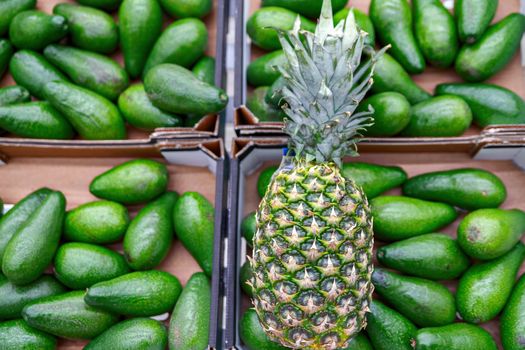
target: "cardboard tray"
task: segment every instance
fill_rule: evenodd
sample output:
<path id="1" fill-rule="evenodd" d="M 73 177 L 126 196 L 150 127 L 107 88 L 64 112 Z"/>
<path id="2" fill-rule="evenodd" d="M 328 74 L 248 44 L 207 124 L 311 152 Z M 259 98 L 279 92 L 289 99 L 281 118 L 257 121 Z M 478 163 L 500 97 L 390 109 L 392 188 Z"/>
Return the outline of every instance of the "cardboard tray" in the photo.
<path id="1" fill-rule="evenodd" d="M 412 147 L 405 144 L 394 145 L 360 144 L 359 149 L 361 155 L 354 160 L 386 165 L 397 165 L 402 167 L 410 177 L 423 173 L 458 168 L 473 167 L 486 169 L 501 177 L 508 189 L 508 197 L 501 208 L 519 208 L 525 211 L 525 203 L 522 199 L 525 195 L 525 144 L 517 138 L 510 137 L 500 138 L 493 137 L 482 141 L 475 145 L 465 144 L 452 147 L 435 145 L 424 147 Z M 249 213 L 257 209 L 260 199 L 257 192 L 256 185 L 260 171 L 270 165 L 279 165 L 282 155 L 282 148 L 287 145 L 287 138 L 238 138 L 233 140 L 230 176 L 230 192 L 228 202 L 230 210 L 228 229 L 228 252 L 236 252 L 228 254 L 226 278 L 228 282 L 226 292 L 226 318 L 224 342 L 226 349 L 248 350 L 241 342 L 238 331 L 238 325 L 243 312 L 252 306 L 250 300 L 240 289 L 239 269 L 246 260 L 246 255 L 250 250 L 240 232 L 241 221 Z M 483 325 L 497 340 L 500 347 L 498 322 L 492 321 Z M 456 221 L 440 231 L 454 236 L 458 225 L 464 213 Z M 446 282 L 447 287 L 454 291 L 458 282 Z M 400 194 L 400 188 L 388 191 L 388 194 Z M 520 274 L 525 273 L 525 263 L 521 269 Z M 376 246 L 382 245 L 377 241 Z"/>
<path id="2" fill-rule="evenodd" d="M 211 13 L 203 19 L 208 31 L 208 47 L 205 54 L 215 57 L 216 61 L 215 84 L 221 88 L 225 88 L 226 78 L 226 70 L 225 66 L 226 50 L 226 38 L 228 22 L 227 20 L 229 4 L 229 0 L 213 0 L 213 8 Z M 152 132 L 137 129 L 128 125 L 127 129 L 128 133 L 128 139 L 154 140 L 180 139 L 201 138 L 219 137 L 224 134 L 225 112 L 218 114 L 214 114 L 205 116 L 192 127 L 157 128 Z M 37 0 L 37 9 L 48 13 L 52 13 L 53 8 L 56 4 L 66 2 L 75 4 L 75 0 Z M 0 76 L 0 87 L 3 87 L 16 84 L 15 83 L 8 71 L 2 79 Z M 72 140 L 60 141 L 60 143 L 73 146 L 78 143 L 86 142 L 89 143 L 98 141 L 84 141 L 77 138 Z M 119 48 L 111 57 L 124 67 L 122 54 Z M 20 138 L 9 135 L 0 139 L 16 139 L 20 142 L 31 142 L 35 139 Z M 174 19 L 164 14 L 164 27 L 172 23 Z M 53 144 L 57 140 L 40 140 Z M 112 13 L 117 20 L 117 12 Z M 140 80 L 132 80 L 132 85 Z M 123 142 L 115 140 L 116 143 Z"/>
<path id="3" fill-rule="evenodd" d="M 16 146 L 0 144 L 0 195 L 8 207 L 16 203 L 29 193 L 41 187 L 46 186 L 63 192 L 66 197 L 68 210 L 74 208 L 83 203 L 97 199 L 88 190 L 89 183 L 95 176 L 122 162 L 140 157 L 153 159 L 167 164 L 170 176 L 168 188 L 177 192 L 196 191 L 205 196 L 215 207 L 214 262 L 211 282 L 212 296 L 208 349 L 221 349 L 221 329 L 223 309 L 223 285 L 222 287 L 224 234 L 226 187 L 223 182 L 228 170 L 226 163 L 222 140 L 180 140 L 156 144 L 145 145 L 134 147 L 112 147 L 96 148 L 87 153 L 85 148 L 54 147 L 42 148 L 21 144 Z M 198 264 L 176 238 L 169 254 L 158 268 L 175 274 L 184 286 L 193 273 L 201 270 Z M 87 342 L 60 339 L 58 349 L 63 350 L 80 350 Z M 140 206 L 130 206 L 129 210 L 132 217 L 138 212 Z M 115 250 L 122 251 L 121 243 L 110 246 Z M 165 313 L 163 320 L 168 319 Z"/>
<path id="4" fill-rule="evenodd" d="M 252 113 L 245 105 L 248 94 L 253 91 L 253 87 L 247 85 L 246 76 L 246 70 L 250 62 L 268 52 L 261 49 L 251 44 L 251 40 L 246 32 L 246 23 L 249 18 L 261 5 L 261 0 L 236 0 L 235 17 L 240 19 L 235 30 L 236 41 L 235 48 L 235 55 L 236 63 L 235 68 L 234 125 L 237 136 L 283 136 L 282 130 L 283 122 L 259 122 L 257 116 Z M 465 134 L 459 137 L 432 138 L 428 137 L 411 138 L 403 137 L 387 137 L 383 138 L 373 137 L 369 138 L 370 142 L 400 142 L 410 143 L 433 142 L 463 142 L 475 143 L 474 138 L 480 135 L 491 134 L 498 132 L 514 132 L 518 125 L 501 125 L 489 127 L 482 129 L 473 125 Z M 519 52 L 505 69 L 487 82 L 503 86 L 510 89 L 525 98 L 525 76 L 521 60 L 523 55 Z M 423 74 L 413 76 L 414 81 L 432 94 L 435 86 L 441 83 L 462 81 L 453 69 L 439 69 L 427 65 L 427 68 Z M 520 11 L 520 0 L 500 1 L 494 21 L 498 21 L 510 13 Z M 368 14 L 370 0 L 352 0 L 348 5 L 359 9 Z M 454 0 L 443 1 L 449 8 L 453 7 Z"/>

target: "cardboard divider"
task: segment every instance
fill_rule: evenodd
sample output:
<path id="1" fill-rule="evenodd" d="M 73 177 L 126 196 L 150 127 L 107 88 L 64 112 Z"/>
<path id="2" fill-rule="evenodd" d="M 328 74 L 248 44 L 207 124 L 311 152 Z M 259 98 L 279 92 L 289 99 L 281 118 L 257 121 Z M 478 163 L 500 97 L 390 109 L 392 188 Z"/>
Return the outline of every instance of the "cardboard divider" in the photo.
<path id="1" fill-rule="evenodd" d="M 240 226 L 243 218 L 252 211 L 256 210 L 260 200 L 256 186 L 259 173 L 269 165 L 279 165 L 282 157 L 282 149 L 287 146 L 287 137 L 275 138 L 237 138 L 233 140 L 230 176 L 230 192 L 228 202 L 230 209 L 228 229 L 228 251 L 235 251 L 229 254 L 226 276 L 228 282 L 226 308 L 226 329 L 224 337 L 226 349 L 248 350 L 239 338 L 239 322 L 243 312 L 252 307 L 250 299 L 240 290 L 239 269 L 246 260 L 246 254 L 251 251 L 240 232 Z M 485 169 L 492 172 L 501 178 L 507 187 L 508 197 L 501 207 L 506 209 L 515 208 L 525 210 L 525 204 L 522 199 L 525 194 L 525 153 L 522 141 L 516 138 L 492 137 L 484 139 L 476 145 L 468 145 L 454 149 L 410 147 L 406 145 L 388 145 L 369 147 L 364 143 L 359 145 L 360 156 L 356 158 L 346 158 L 345 161 L 359 161 L 385 165 L 400 165 L 411 177 L 428 172 L 470 167 Z M 497 319 L 481 325 L 493 335 L 501 349 Z M 439 231 L 455 237 L 458 224 L 466 212 L 461 212 L 459 218 L 453 223 Z M 458 281 L 446 281 L 445 285 L 454 292 Z M 400 188 L 396 188 L 385 194 L 401 195 Z M 520 270 L 520 275 L 525 273 L 525 263 Z M 384 243 L 376 242 L 376 247 Z"/>
<path id="2" fill-rule="evenodd" d="M 249 18 L 261 5 L 261 0 L 236 0 L 236 18 L 242 19 L 236 27 L 236 33 L 235 56 L 236 60 L 235 71 L 234 127 L 237 135 L 246 137 L 257 136 L 269 137 L 282 135 L 283 122 L 261 122 L 245 105 L 249 93 L 255 89 L 247 84 L 246 70 L 250 62 L 263 55 L 269 53 L 253 45 L 246 31 L 246 23 Z M 503 133 L 515 133 L 525 138 L 525 134 L 519 125 L 501 125 L 489 127 L 482 129 L 474 125 L 460 137 L 445 137 L 441 138 L 423 137 L 412 138 L 400 137 L 374 137 L 368 138 L 369 142 L 376 143 L 387 141 L 396 142 L 396 140 L 412 144 L 429 142 L 434 143 L 436 139 L 451 143 L 459 142 L 475 144 L 478 136 L 492 132 L 496 129 Z M 522 61 L 522 54 L 518 53 L 505 69 L 492 78 L 487 82 L 506 87 L 525 99 L 525 76 Z M 453 68 L 443 69 L 432 67 L 427 64 L 427 68 L 423 74 L 411 76 L 415 82 L 432 94 L 436 85 L 447 82 L 460 82 L 461 78 L 456 74 Z M 512 12 L 520 12 L 520 0 L 510 0 L 508 1 L 500 1 L 494 22 L 498 21 Z M 348 7 L 354 7 L 368 13 L 370 0 L 355 0 L 349 2 Z M 450 9 L 453 5 L 453 1 L 448 1 Z"/>
<path id="3" fill-rule="evenodd" d="M 223 257 L 225 234 L 225 213 L 226 187 L 224 183 L 228 169 L 225 165 L 226 160 L 222 141 L 218 139 L 212 140 L 184 140 L 121 147 L 106 147 L 92 148 L 89 153 L 84 147 L 75 148 L 65 147 L 33 147 L 23 143 L 16 146 L 0 144 L 0 190 L 0 195 L 8 207 L 16 203 L 33 191 L 44 186 L 63 192 L 66 197 L 68 210 L 87 202 L 98 200 L 89 191 L 89 184 L 95 176 L 123 162 L 138 158 L 149 158 L 166 164 L 170 176 L 168 190 L 180 193 L 195 191 L 206 197 L 215 207 L 214 257 L 213 274 L 211 281 L 212 295 L 209 341 L 209 349 L 221 349 L 221 338 L 223 306 Z M 202 270 L 195 260 L 179 241 L 175 238 L 169 254 L 158 268 L 175 274 L 184 286 L 192 274 Z M 87 341 L 60 340 L 58 350 L 80 350 Z M 143 205 L 128 206 L 131 218 L 135 216 Z M 122 243 L 109 246 L 122 253 Z M 169 320 L 166 314 L 161 318 L 168 324 Z M 51 266 L 48 272 L 52 272 Z"/>

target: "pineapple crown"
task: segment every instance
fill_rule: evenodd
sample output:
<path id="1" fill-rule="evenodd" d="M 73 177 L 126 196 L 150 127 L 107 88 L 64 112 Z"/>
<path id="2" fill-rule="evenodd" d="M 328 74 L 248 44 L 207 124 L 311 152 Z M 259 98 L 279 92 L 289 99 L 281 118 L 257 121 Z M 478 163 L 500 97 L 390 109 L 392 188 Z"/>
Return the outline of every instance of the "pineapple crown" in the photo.
<path id="1" fill-rule="evenodd" d="M 373 123 L 372 108 L 367 111 L 354 114 L 355 110 L 373 83 L 372 77 L 375 63 L 386 48 L 376 53 L 373 48 L 364 44 L 367 33 L 358 29 L 352 10 L 346 19 L 334 27 L 331 0 L 324 0 L 320 18 L 314 34 L 300 29 L 302 20 L 298 17 L 291 31 L 277 30 L 287 61 L 278 68 L 284 78 L 284 86 L 281 91 L 283 98 L 286 102 L 282 107 L 287 116 L 283 130 L 290 136 L 290 149 L 294 151 L 297 159 L 306 158 L 307 162 L 315 161 L 319 163 L 332 161 L 340 166 L 344 156 L 357 154 L 356 142 L 362 137 L 360 133 Z M 363 49 L 370 58 L 361 64 Z"/>

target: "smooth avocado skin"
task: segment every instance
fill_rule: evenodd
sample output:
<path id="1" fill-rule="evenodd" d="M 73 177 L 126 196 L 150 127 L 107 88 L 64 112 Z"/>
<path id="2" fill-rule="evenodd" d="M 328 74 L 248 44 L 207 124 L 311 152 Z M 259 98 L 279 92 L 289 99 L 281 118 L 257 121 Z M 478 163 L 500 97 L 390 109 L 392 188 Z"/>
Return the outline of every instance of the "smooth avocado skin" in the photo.
<path id="1" fill-rule="evenodd" d="M 123 0 L 78 0 L 78 4 L 79 3 L 86 6 L 98 8 L 102 9 L 106 11 L 112 11 L 118 8 L 122 1 Z"/>
<path id="2" fill-rule="evenodd" d="M 111 101 L 100 95 L 87 89 L 65 81 L 54 81 L 44 85 L 44 96 L 72 125 L 82 138 L 89 140 L 121 140 L 126 138 L 126 130 L 124 121 L 117 107 Z"/>
<path id="3" fill-rule="evenodd" d="M 71 139 L 74 135 L 74 130 L 68 121 L 50 104 L 44 101 L 36 101 L 4 106 L 0 106 L 0 127 L 5 130 L 17 136 L 27 138 L 50 139 Z"/>
<path id="4" fill-rule="evenodd" d="M 25 224 L 16 232 L 10 240 L 5 249 L 2 261 L 2 272 L 11 282 L 17 285 L 23 285 L 28 284 L 38 279 L 43 273 L 51 262 L 58 247 L 64 221 L 66 201 L 64 195 L 60 192 L 52 192 L 46 198 L 27 220 Z"/>
<path id="5" fill-rule="evenodd" d="M 0 322 L 0 350 L 11 350 L 15 349 L 28 350 L 55 350 L 57 345 L 57 340 L 52 336 L 31 327 L 22 319 Z"/>
<path id="6" fill-rule="evenodd" d="M 498 0 L 456 0 L 454 3 L 454 11 L 456 18 L 459 38 L 463 43 L 472 44 L 481 38 L 490 24 L 496 13 L 498 5 Z"/>
<path id="7" fill-rule="evenodd" d="M 184 246 L 196 260 L 207 276 L 211 278 L 213 270 L 213 262 L 214 250 L 213 248 L 215 211 L 213 205 L 203 196 L 196 192 L 184 192 L 176 202 L 173 211 L 173 218 L 175 233 Z"/>
<path id="8" fill-rule="evenodd" d="M 507 196 L 506 187 L 500 178 L 488 171 L 482 169 L 468 168 L 462 168 L 460 169 L 432 172 L 419 175 L 409 179 L 403 186 L 403 194 L 408 196 L 426 200 L 446 203 L 467 210 L 474 210 L 482 208 L 495 208 L 500 206 L 505 200 Z"/>
<path id="9" fill-rule="evenodd" d="M 242 220 L 241 225 L 241 232 L 242 236 L 246 239 L 248 245 L 251 247 L 253 243 L 252 244 L 256 231 L 256 212 L 254 211 L 249 214 Z"/>
<path id="10" fill-rule="evenodd" d="M 413 350 L 417 332 L 417 328 L 413 323 L 396 311 L 388 307 L 377 300 L 373 300 L 370 305 L 370 313 L 367 313 L 367 323 L 366 332 L 375 350 Z"/>
<path id="11" fill-rule="evenodd" d="M 120 45 L 123 53 L 125 66 L 127 71 L 132 78 L 140 77 L 147 60 L 149 53 L 162 31 L 162 10 L 157 0 L 124 0 L 119 9 L 119 29 Z"/>
<path id="12" fill-rule="evenodd" d="M 145 270 L 154 268 L 162 262 L 169 252 L 173 238 L 173 223 L 172 218 L 173 208 L 179 196 L 174 192 L 167 192 L 144 207 L 132 221 L 129 226 L 124 237 L 123 246 L 126 260 L 131 268 L 135 270 Z"/>
<path id="13" fill-rule="evenodd" d="M 169 273 L 163 271 L 153 270 L 147 271 L 133 272 L 113 279 L 97 283 L 88 289 L 84 299 L 87 304 L 117 314 L 139 317 L 159 315 L 172 310 L 182 290 L 182 286 L 177 278 Z"/>
<path id="14" fill-rule="evenodd" d="M 126 89 L 129 84 L 129 78 L 126 71 L 115 61 L 105 56 L 84 50 L 60 45 L 48 45 L 44 51 L 44 56 L 54 65 L 67 74 L 71 81 L 78 85 L 86 88 L 105 97 L 110 100 L 116 100 L 120 93 Z"/>
<path id="15" fill-rule="evenodd" d="M 64 238 L 70 241 L 97 244 L 107 244 L 119 241 L 124 235 L 130 221 L 128 211 L 123 205 L 115 202 L 101 200 L 103 201 L 96 201 L 83 204 L 74 209 L 67 212 L 64 224 Z"/>
<path id="16" fill-rule="evenodd" d="M 30 326 L 45 332 L 62 338 L 73 339 L 91 339 L 96 337 L 102 333 L 118 321 L 117 316 L 98 308 L 91 307 L 84 302 L 84 297 L 85 291 L 73 291 L 64 294 L 42 298 L 24 307 L 22 314 L 23 318 Z"/>
<path id="17" fill-rule="evenodd" d="M 469 106 L 473 114 L 473 119 L 474 123 L 481 127 L 497 124 L 525 124 L 525 102 L 522 97 L 510 90 L 493 84 L 473 83 L 449 83 L 438 85 L 435 90 L 435 95 L 455 95 L 461 97 Z"/>
<path id="18" fill-rule="evenodd" d="M 382 45 L 392 45 L 390 53 L 404 68 L 409 74 L 418 74 L 423 72 L 426 66 L 424 57 L 418 45 L 414 36 L 412 15 L 410 6 L 407 0 L 372 0 L 370 5 L 369 14 L 376 30 L 380 41 Z"/>
<path id="19" fill-rule="evenodd" d="M 249 84 L 255 87 L 266 86 L 271 85 L 282 75 L 276 67 L 280 67 L 284 64 L 286 57 L 283 50 L 276 50 L 276 51 L 266 54 L 252 61 L 248 66 L 246 74 L 247 74 L 247 80 Z"/>
<path id="20" fill-rule="evenodd" d="M 228 97 L 224 90 L 199 80 L 191 71 L 181 66 L 174 64 L 161 64 L 151 69 L 147 74 L 144 81 L 145 90 L 153 104 L 159 108 L 168 112 L 182 114 L 191 114 L 204 115 L 218 113 L 226 108 Z"/>
<path id="21" fill-rule="evenodd" d="M 215 85 L 215 70 L 216 62 L 214 58 L 209 56 L 203 56 L 196 62 L 192 69 L 193 74 L 200 80 L 206 83 L 211 85 Z"/>
<path id="22" fill-rule="evenodd" d="M 248 97 L 246 103 L 246 107 L 262 122 L 278 122 L 283 120 L 284 113 L 281 109 L 270 104 L 266 101 L 266 97 L 270 88 L 266 86 L 262 86 L 256 88 Z"/>
<path id="23" fill-rule="evenodd" d="M 508 253 L 496 259 L 478 264 L 471 267 L 462 277 L 459 281 L 456 294 L 456 300 L 458 312 L 463 320 L 470 323 L 484 323 L 494 318 L 502 311 L 510 296 L 520 267 L 525 258 L 525 246 L 520 242 Z"/>
<path id="24" fill-rule="evenodd" d="M 469 213 L 461 222 L 457 230 L 458 242 L 465 253 L 474 258 L 480 260 L 491 260 L 499 257 L 510 251 L 521 239 L 525 232 L 525 212 L 518 209 L 507 210 L 495 208 L 489 209 L 482 209 Z"/>
<path id="25" fill-rule="evenodd" d="M 39 51 L 49 44 L 59 41 L 67 35 L 68 31 L 67 19 L 59 15 L 52 15 L 36 10 L 28 10 L 20 13 L 15 16 L 11 22 L 9 29 L 9 37 L 13 45 L 19 49 L 23 49 Z"/>
<path id="26" fill-rule="evenodd" d="M 158 321 L 147 318 L 136 318 L 123 321 L 113 326 L 89 343 L 83 350 L 105 350 L 109 349 L 116 350 L 142 349 L 153 350 L 162 350 L 166 349 L 168 341 L 167 331 L 165 326 Z"/>
<path id="27" fill-rule="evenodd" d="M 199 18 L 203 18 L 211 12 L 213 4 L 212 5 L 212 0 L 159 0 L 162 7 L 169 15 L 175 18 L 186 18 L 190 17 Z"/>
<path id="28" fill-rule="evenodd" d="M 9 65 L 9 62 L 14 52 L 14 50 L 12 44 L 6 39 L 0 39 L 0 78 L 2 78 L 4 74 L 7 70 Z"/>
<path id="29" fill-rule="evenodd" d="M 246 261 L 241 267 L 239 274 L 240 285 L 242 290 L 248 297 L 253 298 L 253 292 L 252 287 L 247 283 L 250 282 L 253 277 L 253 272 L 250 265 L 249 261 Z"/>
<path id="30" fill-rule="evenodd" d="M 255 309 L 251 308 L 245 311 L 239 323 L 239 335 L 242 341 L 247 347 L 248 350 L 286 350 L 287 348 L 282 346 L 278 343 L 270 340 L 264 331 L 261 325 Z"/>
<path id="31" fill-rule="evenodd" d="M 358 27 L 362 30 L 368 33 L 368 35 L 365 39 L 365 44 L 369 45 L 373 47 L 375 44 L 376 36 L 374 27 L 372 22 L 370 18 L 367 14 L 356 8 L 354 8 L 353 11 L 355 20 Z M 348 8 L 344 8 L 334 14 L 334 24 L 338 24 L 341 21 L 347 19 L 350 9 Z"/>
<path id="32" fill-rule="evenodd" d="M 360 333 L 356 336 L 350 341 L 348 346 L 343 349 L 344 350 L 374 350 L 370 342 L 367 337 L 362 333 Z"/>
<path id="33" fill-rule="evenodd" d="M 68 3 L 61 3 L 54 6 L 53 13 L 63 16 L 67 19 L 69 30 L 69 35 L 74 46 L 86 50 L 106 54 L 114 52 L 118 46 L 119 40 L 119 34 L 117 26 L 113 18 L 105 12 L 95 8 Z"/>
<path id="34" fill-rule="evenodd" d="M 27 50 L 20 50 L 14 54 L 10 62 L 9 69 L 12 76 L 17 84 L 25 88 L 35 97 L 42 100 L 44 99 L 44 87 L 47 83 L 55 81 L 65 81 L 69 80 L 66 76 L 50 63 L 47 60 L 44 56 L 36 52 Z"/>
<path id="35" fill-rule="evenodd" d="M 525 347 L 525 275 L 523 275 L 516 284 L 513 291 L 501 316 L 500 321 L 500 333 L 503 346 L 505 350 L 523 350 Z"/>
<path id="36" fill-rule="evenodd" d="M 318 18 L 320 15 L 323 2 L 322 0 L 262 0 L 261 6 L 265 7 L 272 6 L 285 8 L 298 13 L 306 17 L 311 18 Z M 331 3 L 332 9 L 334 13 L 344 8 L 348 1 L 349 0 L 332 0 Z"/>
<path id="37" fill-rule="evenodd" d="M 260 197 L 263 198 L 267 190 L 272 178 L 274 174 L 278 169 L 278 166 L 272 165 L 274 166 L 269 166 L 262 170 L 262 171 L 259 175 L 257 182 L 257 190 Z"/>
<path id="38" fill-rule="evenodd" d="M 415 83 L 407 72 L 393 57 L 386 53 L 384 53 L 377 61 L 374 72 L 374 83 L 371 89 L 373 93 L 390 92 L 390 91 L 400 93 L 405 96 L 408 101 L 412 104 L 416 104 L 431 98 L 430 94 Z"/>
<path id="39" fill-rule="evenodd" d="M 13 18 L 19 13 L 26 10 L 34 9 L 36 5 L 37 1 L 35 0 L 5 0 L 0 2 L 0 37 L 4 37 L 8 32 L 10 24 Z"/>
<path id="40" fill-rule="evenodd" d="M 434 280 L 449 280 L 457 278 L 469 267 L 470 263 L 469 259 L 461 249 L 457 241 L 447 235 L 436 233 L 430 233 L 389 244 L 389 245 L 379 247 L 377 251 L 377 259 L 383 266 L 394 269 L 406 274 L 418 277 Z"/>
<path id="41" fill-rule="evenodd" d="M 400 240 L 423 234 L 434 232 L 451 223 L 457 218 L 457 212 L 453 207 L 444 203 L 431 202 L 413 198 L 400 196 L 379 196 L 371 200 L 372 214 L 374 221 L 374 233 L 377 239 L 387 242 Z"/>
<path id="42" fill-rule="evenodd" d="M 497 350 L 498 348 L 490 333 L 478 326 L 466 323 L 456 323 L 440 327 L 425 328 L 418 330 L 415 350 L 437 350 L 441 349 L 454 350 L 474 349 L 479 350 Z"/>
<path id="43" fill-rule="evenodd" d="M 270 6 L 257 9 L 250 17 L 247 22 L 246 27 L 247 32 L 252 41 L 253 44 L 264 50 L 270 51 L 274 51 L 282 48 L 278 38 L 277 31 L 273 28 L 276 28 L 287 31 L 292 29 L 298 15 L 301 19 L 301 29 L 311 32 L 315 31 L 316 25 L 315 23 L 304 17 L 297 14 L 297 13 L 281 7 Z"/>
<path id="44" fill-rule="evenodd" d="M 488 79 L 503 69 L 510 61 L 514 56 L 519 47 L 525 28 L 525 15 L 518 13 L 514 13 L 509 15 L 500 21 L 488 28 L 481 38 L 473 44 L 463 46 L 458 55 L 455 66 L 457 73 L 465 80 L 469 82 L 480 82 Z"/>
<path id="45" fill-rule="evenodd" d="M 357 113 L 362 112 L 369 112 L 369 108 L 372 107 L 374 112 L 370 115 L 374 117 L 373 125 L 368 128 L 363 134 L 367 136 L 392 136 L 397 134 L 400 132 L 409 124 L 411 116 L 410 111 L 410 104 L 406 98 L 401 94 L 396 92 L 384 92 L 372 96 L 362 101 L 356 111 Z"/>
<path id="46" fill-rule="evenodd" d="M 115 278 L 128 273 L 130 270 L 123 256 L 116 252 L 110 249 L 91 244 L 74 242 L 64 244 L 60 246 L 54 259 L 54 272 L 58 280 L 71 289 L 78 290 L 88 288 L 97 283 Z"/>
<path id="47" fill-rule="evenodd" d="M 402 168 L 395 166 L 387 166 L 361 162 L 345 162 L 341 170 L 343 176 L 347 179 L 351 179 L 364 191 L 368 199 L 376 197 L 385 192 L 401 185 L 405 182 L 408 176 Z"/>
<path id="48" fill-rule="evenodd" d="M 412 106 L 410 121 L 405 129 L 400 134 L 404 136 L 415 137 L 443 137 L 460 136 L 470 127 L 473 118 L 470 108 L 466 102 L 459 97 L 452 95 L 444 95 L 435 97 Z"/>
<path id="49" fill-rule="evenodd" d="M 134 159 L 118 165 L 101 174 L 94 178 L 90 185 L 89 189 L 92 194 L 100 198 L 125 204 L 137 204 L 147 202 L 157 197 L 166 191 L 168 183 L 169 174 L 166 165 L 156 161 L 147 159 Z"/>
<path id="50" fill-rule="evenodd" d="M 0 274 L 0 320 L 5 320 L 21 318 L 21 314 L 24 307 L 28 304 L 39 299 L 50 296 L 62 294 L 66 292 L 66 288 L 50 275 L 44 275 L 35 281 L 27 285 L 21 286 L 17 286 L 12 283 L 4 276 Z"/>
<path id="51" fill-rule="evenodd" d="M 21 86 L 14 85 L 12 86 L 8 86 L 0 89 L 0 106 L 4 106 L 8 105 L 17 104 L 28 102 L 32 99 L 28 90 Z"/>

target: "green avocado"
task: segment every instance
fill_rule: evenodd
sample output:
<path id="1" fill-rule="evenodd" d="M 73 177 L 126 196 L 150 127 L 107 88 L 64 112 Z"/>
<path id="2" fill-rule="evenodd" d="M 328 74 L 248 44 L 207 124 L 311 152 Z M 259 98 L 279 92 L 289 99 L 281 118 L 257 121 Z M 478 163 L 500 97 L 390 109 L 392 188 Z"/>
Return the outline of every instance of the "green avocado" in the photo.
<path id="1" fill-rule="evenodd" d="M 9 62 L 14 52 L 13 46 L 12 45 L 8 40 L 4 39 L 0 39 L 0 79 L 2 78 L 4 74 L 7 70 L 9 65 Z"/>
<path id="2" fill-rule="evenodd" d="M 259 175 L 257 183 L 257 190 L 260 197 L 263 198 L 267 190 L 272 178 L 274 174 L 278 169 L 278 166 L 269 166 L 262 170 L 262 171 Z"/>
<path id="3" fill-rule="evenodd" d="M 322 0 L 262 0 L 261 6 L 265 7 L 272 6 L 278 7 L 285 8 L 298 13 L 306 17 L 313 18 L 318 18 L 320 15 L 323 2 Z M 331 0 L 332 9 L 334 13 L 340 10 L 345 7 L 349 0 Z"/>
<path id="4" fill-rule="evenodd" d="M 353 11 L 356 23 L 359 28 L 369 34 L 368 35 L 365 40 L 365 44 L 369 45 L 373 47 L 375 46 L 375 42 L 376 38 L 375 30 L 372 22 L 369 16 L 365 13 L 354 7 Z M 338 24 L 341 21 L 347 19 L 350 9 L 348 8 L 343 8 L 343 9 L 334 14 L 334 24 Z"/>
<path id="5" fill-rule="evenodd" d="M 247 69 L 247 80 L 249 84 L 255 87 L 266 86 L 271 85 L 282 75 L 276 67 L 282 66 L 286 60 L 286 56 L 282 50 L 278 50 L 264 55 L 250 62 Z"/>
<path id="6" fill-rule="evenodd" d="M 397 134 L 400 132 L 409 124 L 411 116 L 410 111 L 410 104 L 403 94 L 395 92 L 384 92 L 372 96 L 362 101 L 356 110 L 356 113 L 365 112 L 369 112 L 369 107 L 373 108 L 373 114 L 370 115 L 373 117 L 373 125 L 367 128 L 366 129 L 363 134 L 367 136 L 392 136 Z"/>
<path id="7" fill-rule="evenodd" d="M 8 86 L 0 89 L 0 106 L 4 106 L 8 105 L 19 104 L 28 102 L 32 99 L 28 90 L 21 86 L 14 85 L 12 86 Z"/>
<path id="8" fill-rule="evenodd" d="M 253 274 L 249 261 L 246 261 L 241 267 L 239 274 L 240 285 L 242 290 L 248 297 L 253 298 L 253 292 L 252 287 L 247 283 L 251 281 Z"/>
<path id="9" fill-rule="evenodd" d="M 269 122 L 282 121 L 284 117 L 284 113 L 281 109 L 270 104 L 266 101 L 266 97 L 270 87 L 262 86 L 256 88 L 248 97 L 246 103 L 246 107 L 262 122 Z"/>
<path id="10" fill-rule="evenodd" d="M 343 349 L 344 350 L 374 350 L 370 342 L 366 336 L 362 333 L 360 333 L 356 336 L 350 341 L 348 346 Z"/>
<path id="11" fill-rule="evenodd" d="M 359 162 L 345 162 L 341 170 L 342 174 L 346 179 L 350 179 L 354 181 L 356 185 L 360 186 L 365 193 L 368 199 L 372 199 L 389 190 L 402 185 L 407 180 L 407 174 L 402 168 L 395 166 L 386 166 L 369 163 Z"/>
<path id="12" fill-rule="evenodd" d="M 490 333 L 478 326 L 465 323 L 456 323 L 440 327 L 425 328 L 418 330 L 416 341 L 416 350 L 437 350 L 441 349 L 454 350 L 476 349 L 477 350 L 497 350 L 498 348 Z"/>
<path id="13" fill-rule="evenodd" d="M 282 91 L 285 86 L 285 81 L 283 77 L 278 77 L 271 86 L 268 87 L 265 98 L 265 102 L 270 106 L 273 106 L 275 110 L 280 110 L 283 105 L 284 105 L 285 101 L 283 97 Z M 256 97 L 258 95 L 253 95 Z"/>
<path id="14" fill-rule="evenodd" d="M 78 0 L 78 4 L 79 3 L 86 6 L 103 9 L 103 10 L 107 11 L 111 11 L 116 10 L 119 6 L 121 4 L 122 0 Z"/>
<path id="15" fill-rule="evenodd" d="M 495 15 L 498 7 L 498 0 L 455 0 L 454 5 L 454 12 L 456 16 L 458 32 L 461 42 L 468 44 L 473 44 L 482 37 Z"/>
<path id="16" fill-rule="evenodd" d="M 523 350 L 525 346 L 525 273 L 516 284 L 513 291 L 501 316 L 500 321 L 500 333 L 503 346 L 505 350 Z"/>
<path id="17" fill-rule="evenodd" d="M 242 341 L 247 347 L 248 350 L 284 350 L 288 349 L 273 341 L 268 338 L 261 325 L 255 309 L 252 308 L 245 311 L 239 323 L 239 335 Z"/>
<path id="18" fill-rule="evenodd" d="M 57 346 L 57 341 L 53 336 L 30 327 L 23 319 L 4 322 L 0 322 L 0 350 L 11 350 L 15 349 L 28 350 L 55 350 Z"/>
<path id="19" fill-rule="evenodd" d="M 40 11 L 34 10 L 29 10 L 18 13 L 12 20 L 9 29 L 9 37 L 13 45 L 19 49 L 23 49 L 39 51 L 48 45 L 55 42 L 59 41 L 67 35 L 68 31 L 68 25 L 65 17 L 58 15 L 50 15 Z"/>
<path id="20" fill-rule="evenodd" d="M 171 16 L 177 18 L 185 18 L 189 17 L 200 18 L 204 17 L 210 13 L 213 7 L 212 0 L 159 0 L 164 10 Z"/>
<path id="21" fill-rule="evenodd" d="M 193 74 L 200 80 L 206 83 L 211 85 L 215 85 L 215 70 L 216 62 L 214 58 L 207 56 L 203 56 L 196 62 L 192 69 Z"/>
<path id="22" fill-rule="evenodd" d="M 8 32 L 10 24 L 13 18 L 19 13 L 26 10 L 34 9 L 38 0 L 4 0 L 0 2 L 0 37 L 4 37 Z"/>
<path id="23" fill-rule="evenodd" d="M 249 214 L 242 220 L 241 225 L 241 232 L 242 236 L 246 239 L 247 243 L 251 248 L 253 240 L 256 232 L 256 212 L 252 212 Z"/>

